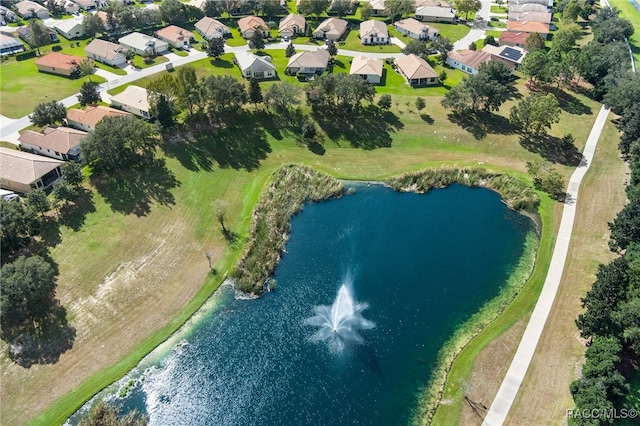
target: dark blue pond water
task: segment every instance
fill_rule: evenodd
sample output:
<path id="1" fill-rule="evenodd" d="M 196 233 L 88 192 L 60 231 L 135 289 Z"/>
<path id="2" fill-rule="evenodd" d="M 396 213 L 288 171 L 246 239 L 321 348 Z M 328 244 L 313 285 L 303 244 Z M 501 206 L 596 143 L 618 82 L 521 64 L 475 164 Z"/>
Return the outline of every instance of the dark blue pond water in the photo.
<path id="1" fill-rule="evenodd" d="M 215 297 L 215 305 L 181 337 L 189 342 L 146 364 L 144 377 L 123 404 L 147 412 L 153 425 L 344 425 L 348 424 L 387 425 L 407 423 L 420 388 L 426 384 L 441 346 L 458 326 L 501 290 L 522 253 L 526 233 L 533 230 L 530 220 L 506 208 L 497 194 L 483 189 L 454 186 L 423 195 L 398 193 L 383 187 L 361 185 L 353 196 L 307 206 L 294 219 L 287 251 L 276 271 L 277 290 L 253 301 L 234 300 L 230 287 L 223 287 Z M 339 353 L 332 353 L 324 342 L 314 343 L 307 340 L 317 329 L 302 323 L 313 314 L 314 305 L 330 305 L 344 281 L 350 281 L 356 299 L 369 305 L 361 314 L 376 326 L 361 333 L 366 343 Z"/>

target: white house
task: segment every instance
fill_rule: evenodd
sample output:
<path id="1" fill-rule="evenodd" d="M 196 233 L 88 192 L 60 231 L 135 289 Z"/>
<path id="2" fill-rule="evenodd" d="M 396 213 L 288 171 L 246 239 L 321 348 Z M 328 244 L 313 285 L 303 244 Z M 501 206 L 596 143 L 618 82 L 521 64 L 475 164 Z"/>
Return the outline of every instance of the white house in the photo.
<path id="1" fill-rule="evenodd" d="M 413 18 L 407 18 L 407 19 L 396 21 L 394 24 L 395 29 L 402 34 L 417 40 L 434 40 L 439 34 L 438 30 L 434 27 L 430 27 Z"/>
<path id="2" fill-rule="evenodd" d="M 360 26 L 360 39 L 362 44 L 369 45 L 373 44 L 377 45 L 384 44 L 389 44 L 390 41 L 386 24 L 384 22 L 376 20 L 369 20 L 361 23 Z"/>
<path id="3" fill-rule="evenodd" d="M 256 55 L 251 52 L 239 52 L 235 54 L 238 65 L 244 77 L 248 78 L 265 79 L 276 77 L 276 68 L 271 61 L 271 57 L 267 56 L 260 56 Z"/>
<path id="4" fill-rule="evenodd" d="M 76 38 L 80 38 L 84 36 L 84 31 L 83 27 L 82 22 L 71 19 L 66 19 L 64 20 L 58 20 L 54 25 L 54 29 L 64 37 L 69 40 Z"/>
<path id="5" fill-rule="evenodd" d="M 415 14 L 415 18 L 421 21 L 440 22 L 453 23 L 455 19 L 456 15 L 454 11 L 449 7 L 428 6 L 424 6 L 416 9 Z"/>
<path id="6" fill-rule="evenodd" d="M 125 54 L 125 49 L 119 45 L 105 40 L 97 39 L 93 39 L 85 49 L 87 57 L 112 66 L 117 67 L 124 66 L 127 62 Z"/>
<path id="7" fill-rule="evenodd" d="M 405 79 L 410 86 L 422 86 L 438 84 L 438 75 L 428 63 L 423 59 L 414 54 L 404 55 L 395 59 L 394 62 L 398 71 Z"/>
<path id="8" fill-rule="evenodd" d="M 153 37 L 138 32 L 134 32 L 119 39 L 118 42 L 124 47 L 131 50 L 140 55 L 155 55 L 165 53 L 168 49 L 168 43 Z"/>
<path id="9" fill-rule="evenodd" d="M 28 130 L 24 131 L 18 138 L 23 149 L 33 153 L 65 161 L 72 160 L 76 161 L 80 159 L 80 142 L 87 134 L 86 132 L 66 127 L 46 127 L 43 132 L 39 132 Z"/>
<path id="10" fill-rule="evenodd" d="M 492 60 L 492 56 L 490 53 L 482 51 L 474 51 L 466 49 L 467 50 L 455 51 L 450 52 L 446 61 L 447 64 L 452 67 L 460 70 L 468 74 L 474 75 L 477 74 L 481 65 Z"/>
<path id="11" fill-rule="evenodd" d="M 306 21 L 305 17 L 300 15 L 294 14 L 289 14 L 279 22 L 279 35 L 282 37 L 287 37 L 291 38 L 297 35 L 304 34 L 306 26 Z"/>
<path id="12" fill-rule="evenodd" d="M 47 19 L 50 17 L 48 9 L 41 5 L 35 2 L 26 0 L 14 4 L 18 15 L 23 18 L 29 19 L 35 17 L 41 19 Z"/>
<path id="13" fill-rule="evenodd" d="M 132 85 L 127 87 L 123 92 L 111 97 L 111 106 L 131 113 L 147 119 L 150 118 L 147 89 Z"/>
<path id="14" fill-rule="evenodd" d="M 61 167 L 62 161 L 9 148 L 0 147 L 0 187 L 22 193 L 28 193 L 31 189 L 40 188 L 45 188 L 49 186 L 62 175 Z"/>
<path id="15" fill-rule="evenodd" d="M 195 24 L 195 30 L 200 34 L 207 40 L 210 40 L 214 38 L 224 38 L 230 34 L 229 28 L 225 25 L 218 21 L 212 18 L 208 17 L 204 17 Z"/>
<path id="16" fill-rule="evenodd" d="M 357 75 L 369 82 L 373 84 L 378 84 L 381 82 L 383 74 L 383 61 L 376 58 L 371 58 L 360 55 L 353 58 L 350 70 L 350 75 Z"/>

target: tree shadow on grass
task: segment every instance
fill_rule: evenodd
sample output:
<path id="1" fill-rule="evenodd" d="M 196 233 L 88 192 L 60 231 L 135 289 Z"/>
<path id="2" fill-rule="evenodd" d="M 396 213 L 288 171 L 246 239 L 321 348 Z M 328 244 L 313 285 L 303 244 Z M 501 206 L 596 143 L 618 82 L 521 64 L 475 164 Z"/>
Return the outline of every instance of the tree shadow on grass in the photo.
<path id="1" fill-rule="evenodd" d="M 509 134 L 513 133 L 513 128 L 508 119 L 505 117 L 487 112 L 464 113 L 453 112 L 448 114 L 448 119 L 453 123 L 458 125 L 473 135 L 476 140 L 482 140 L 489 134 Z"/>
<path id="2" fill-rule="evenodd" d="M 429 114 L 425 113 L 420 113 L 420 118 L 426 123 L 432 125 L 434 122 L 434 120 Z"/>
<path id="3" fill-rule="evenodd" d="M 234 68 L 234 64 L 231 62 L 223 59 L 217 58 L 219 59 L 212 59 L 210 60 L 210 64 L 218 68 L 222 68 L 227 69 Z"/>
<path id="4" fill-rule="evenodd" d="M 352 147 L 360 148 L 369 150 L 386 147 L 391 147 L 392 143 L 391 133 L 401 130 L 405 126 L 396 115 L 388 111 L 383 111 L 375 105 L 370 105 L 359 110 L 361 111 L 348 114 L 340 113 L 333 111 L 314 112 L 313 117 L 330 139 L 337 143 L 341 139 L 348 140 Z"/>
<path id="5" fill-rule="evenodd" d="M 555 95 L 559 103 L 560 108 L 564 111 L 570 114 L 577 115 L 592 115 L 593 113 L 591 108 L 583 103 L 580 99 L 565 91 L 561 90 L 556 90 Z"/>
<path id="6" fill-rule="evenodd" d="M 93 200 L 93 196 L 92 192 L 84 188 L 79 188 L 77 194 L 71 203 L 66 204 L 60 209 L 59 220 L 59 224 L 67 227 L 75 231 L 79 230 L 83 227 L 87 215 L 96 211 Z"/>
<path id="7" fill-rule="evenodd" d="M 209 145 L 199 138 L 194 137 L 193 131 L 198 133 L 203 132 L 212 132 L 216 130 L 208 124 L 205 125 L 201 122 L 189 123 L 189 128 L 179 128 L 170 133 L 163 136 L 164 140 L 164 144 L 163 148 L 166 155 L 177 159 L 183 167 L 191 171 L 197 171 L 202 170 L 209 171 L 213 170 L 214 162 Z"/>
<path id="8" fill-rule="evenodd" d="M 29 320 L 20 326 L 10 327 L 3 327 L 2 334 L 2 339 L 8 343 L 8 354 L 11 360 L 22 367 L 29 368 L 35 364 L 54 364 L 59 360 L 60 355 L 72 348 L 76 335 L 76 330 L 68 322 L 65 308 L 61 306 L 58 300 L 54 298 L 50 311 L 42 318 L 35 320 Z"/>
<path id="9" fill-rule="evenodd" d="M 523 136 L 520 140 L 520 145 L 531 152 L 537 153 L 547 160 L 552 162 L 575 167 L 579 166 L 583 158 L 582 153 L 579 152 L 575 145 L 566 143 L 560 138 L 548 135 L 542 135 L 537 137 L 529 136 Z"/>
<path id="10" fill-rule="evenodd" d="M 137 167 L 114 174 L 102 175 L 96 177 L 92 176 L 91 181 L 105 200 L 114 211 L 126 214 L 134 214 L 138 216 L 143 216 L 149 213 L 153 202 L 166 206 L 176 203 L 174 197 L 170 190 L 180 185 L 173 172 L 168 169 L 163 159 L 154 159 L 151 164 Z"/>

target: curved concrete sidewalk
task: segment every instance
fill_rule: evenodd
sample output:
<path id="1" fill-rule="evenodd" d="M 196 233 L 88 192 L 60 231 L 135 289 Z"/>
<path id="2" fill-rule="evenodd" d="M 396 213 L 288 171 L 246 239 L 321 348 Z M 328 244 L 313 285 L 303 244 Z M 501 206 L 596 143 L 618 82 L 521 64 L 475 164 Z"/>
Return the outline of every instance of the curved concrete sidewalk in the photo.
<path id="1" fill-rule="evenodd" d="M 556 293 L 560 283 L 569 247 L 576 211 L 580 183 L 588 170 L 593 159 L 597 143 L 607 118 L 609 110 L 602 106 L 587 140 L 583 153 L 583 159 L 572 175 L 570 179 L 567 191 L 567 200 L 564 206 L 562 217 L 548 273 L 543 288 L 509 369 L 483 422 L 483 426 L 494 426 L 503 424 L 513 403 L 527 371 L 554 301 Z"/>

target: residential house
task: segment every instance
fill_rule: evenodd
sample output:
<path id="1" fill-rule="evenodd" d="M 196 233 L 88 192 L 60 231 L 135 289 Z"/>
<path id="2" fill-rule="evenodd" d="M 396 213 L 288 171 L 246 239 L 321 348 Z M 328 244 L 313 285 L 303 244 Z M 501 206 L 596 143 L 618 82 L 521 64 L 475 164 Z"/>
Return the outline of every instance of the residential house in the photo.
<path id="1" fill-rule="evenodd" d="M 125 49 L 119 45 L 105 40 L 95 39 L 89 43 L 85 49 L 87 57 L 100 62 L 116 67 L 120 67 L 126 65 L 127 62 Z"/>
<path id="2" fill-rule="evenodd" d="M 237 64 L 238 64 L 243 76 L 247 78 L 264 79 L 272 78 L 276 77 L 276 68 L 271 61 L 271 57 L 267 56 L 258 56 L 251 52 L 239 52 L 235 54 Z"/>
<path id="3" fill-rule="evenodd" d="M 147 119 L 150 118 L 147 89 L 132 85 L 127 87 L 124 91 L 111 97 L 111 106 L 131 113 Z"/>
<path id="4" fill-rule="evenodd" d="M 17 17 L 15 13 L 12 10 L 5 6 L 0 6 L 0 18 L 5 21 L 5 25 L 8 22 L 17 22 Z"/>
<path id="5" fill-rule="evenodd" d="M 415 0 L 413 5 L 417 8 L 422 7 L 436 7 L 447 8 L 451 9 L 452 8 L 452 4 L 448 2 L 444 1 L 436 0 Z"/>
<path id="6" fill-rule="evenodd" d="M 456 18 L 456 13 L 449 7 L 427 6 L 423 6 L 416 9 L 415 14 L 415 19 L 422 21 L 434 22 L 438 22 L 453 23 Z"/>
<path id="7" fill-rule="evenodd" d="M 552 7 L 553 9 L 554 1 L 555 0 L 508 0 L 508 7 L 510 10 L 512 6 L 516 6 L 524 4 L 537 4 L 545 6 L 549 11 Z"/>
<path id="8" fill-rule="evenodd" d="M 385 4 L 385 0 L 369 0 L 372 10 L 372 15 L 375 16 L 386 16 L 388 15 L 388 11 Z"/>
<path id="9" fill-rule="evenodd" d="M 16 31 L 21 39 L 23 40 L 32 47 L 36 47 L 32 45 L 32 41 L 30 32 L 30 28 L 27 26 L 22 26 L 24 27 L 19 27 Z M 50 43 L 55 43 L 59 42 L 58 36 L 55 30 L 44 26 L 44 30 L 48 33 L 49 37 Z"/>
<path id="10" fill-rule="evenodd" d="M 66 121 L 68 126 L 88 132 L 95 130 L 96 124 L 101 121 L 105 117 L 123 117 L 129 115 L 127 112 L 104 106 L 99 105 L 97 106 L 87 106 L 84 110 L 72 108 L 67 111 L 67 116 Z"/>
<path id="11" fill-rule="evenodd" d="M 230 34 L 229 28 L 217 20 L 209 17 L 204 17 L 195 24 L 195 30 L 200 34 L 207 40 L 210 40 L 214 38 L 224 38 Z"/>
<path id="12" fill-rule="evenodd" d="M 524 3 L 522 4 L 515 4 L 509 5 L 508 13 L 516 13 L 537 12 L 548 12 L 546 5 L 531 3 Z"/>
<path id="13" fill-rule="evenodd" d="M 166 42 L 173 47 L 179 49 L 190 45 L 195 38 L 194 34 L 189 31 L 174 25 L 170 25 L 156 32 L 156 37 Z"/>
<path id="14" fill-rule="evenodd" d="M 43 19 L 47 19 L 50 17 L 48 9 L 36 2 L 27 0 L 23 0 L 15 4 L 16 11 L 19 16 L 26 19 L 36 18 Z"/>
<path id="15" fill-rule="evenodd" d="M 292 38 L 298 35 L 302 35 L 305 33 L 306 25 L 306 20 L 303 16 L 295 14 L 289 14 L 279 22 L 279 30 L 278 32 L 281 37 L 285 37 Z"/>
<path id="16" fill-rule="evenodd" d="M 439 32 L 435 27 L 430 27 L 413 18 L 408 18 L 403 20 L 397 21 L 394 24 L 395 29 L 402 34 L 417 40 L 433 40 L 438 36 Z"/>
<path id="17" fill-rule="evenodd" d="M 453 51 L 448 54 L 446 64 L 452 67 L 460 70 L 466 73 L 473 75 L 477 74 L 479 69 L 482 64 L 492 61 L 492 56 L 489 52 L 481 51 L 474 51 L 466 49 L 459 51 Z"/>
<path id="18" fill-rule="evenodd" d="M 52 52 L 36 59 L 34 63 L 40 72 L 44 72 L 71 77 L 77 77 L 80 73 L 79 65 L 85 58 L 80 57 L 59 52 Z"/>
<path id="19" fill-rule="evenodd" d="M 404 55 L 394 60 L 394 63 L 398 71 L 405 79 L 409 85 L 414 87 L 438 84 L 438 75 L 426 61 L 420 57 L 414 54 Z"/>
<path id="20" fill-rule="evenodd" d="M 526 47 L 526 41 L 530 34 L 530 33 L 525 32 L 503 31 L 500 36 L 499 41 L 499 45 L 504 45 L 522 47 Z"/>
<path id="21" fill-rule="evenodd" d="M 308 75 L 315 74 L 321 74 L 327 69 L 330 57 L 328 50 L 324 48 L 319 48 L 313 51 L 305 51 L 295 54 L 290 58 L 286 68 L 287 75 L 304 74 Z"/>
<path id="22" fill-rule="evenodd" d="M 12 54 L 24 51 L 24 45 L 19 40 L 8 33 L 0 32 L 0 54 Z"/>
<path id="23" fill-rule="evenodd" d="M 260 32 L 263 38 L 265 38 L 269 36 L 268 26 L 262 18 L 255 16 L 249 16 L 239 19 L 237 22 L 239 30 L 243 38 L 247 39 L 251 39 L 256 31 Z"/>
<path id="24" fill-rule="evenodd" d="M 373 84 L 378 84 L 382 81 L 383 73 L 383 61 L 376 58 L 371 58 L 360 55 L 353 58 L 351 65 L 350 72 L 351 75 L 357 75 L 369 82 Z"/>
<path id="25" fill-rule="evenodd" d="M 84 31 L 83 27 L 82 22 L 71 19 L 66 19 L 64 20 L 58 20 L 54 25 L 54 29 L 64 37 L 69 40 L 76 38 L 84 37 Z"/>
<path id="26" fill-rule="evenodd" d="M 513 32 L 539 33 L 545 40 L 550 32 L 549 24 L 539 22 L 519 21 L 507 21 L 507 30 Z"/>
<path id="27" fill-rule="evenodd" d="M 168 43 L 153 37 L 137 32 L 132 33 L 120 38 L 118 41 L 124 48 L 129 49 L 141 56 L 150 55 L 155 55 L 163 53 L 168 50 Z"/>
<path id="28" fill-rule="evenodd" d="M 97 5 L 95 0 L 71 0 L 79 6 L 79 8 L 85 11 L 95 10 L 97 9 Z"/>
<path id="29" fill-rule="evenodd" d="M 32 189 L 41 188 L 43 189 L 49 186 L 62 175 L 61 166 L 63 162 L 58 160 L 4 147 L 0 147 L 0 187 L 21 193 L 27 193 Z"/>
<path id="30" fill-rule="evenodd" d="M 56 6 L 64 10 L 66 13 L 71 14 L 75 14 L 79 12 L 80 8 L 78 5 L 70 0 L 55 0 L 55 2 Z"/>
<path id="31" fill-rule="evenodd" d="M 550 24 L 552 20 L 552 14 L 548 12 L 513 12 L 509 11 L 508 16 L 508 21 L 520 21 L 539 22 L 547 24 Z"/>
<path id="32" fill-rule="evenodd" d="M 106 31 L 110 31 L 114 30 L 108 19 L 108 15 L 105 11 L 101 10 L 100 10 L 95 13 L 95 15 L 99 17 L 103 23 L 104 27 Z"/>
<path id="33" fill-rule="evenodd" d="M 504 63 L 513 70 L 519 67 L 527 53 L 526 50 L 520 47 L 512 46 L 501 46 L 485 45 L 482 51 L 490 53 L 492 56 L 492 60 L 497 60 Z"/>
<path id="34" fill-rule="evenodd" d="M 323 21 L 314 32 L 314 37 L 317 39 L 326 39 L 334 41 L 340 40 L 347 30 L 348 22 L 342 19 L 336 18 L 330 18 Z"/>
<path id="35" fill-rule="evenodd" d="M 376 20 L 370 20 L 360 23 L 360 40 L 363 45 L 374 45 L 389 44 L 390 40 L 385 22 Z"/>
<path id="36" fill-rule="evenodd" d="M 80 141 L 88 134 L 86 132 L 66 127 L 47 127 L 41 132 L 26 130 L 20 135 L 18 139 L 23 150 L 31 151 L 33 153 L 65 161 L 70 160 L 79 161 L 80 157 Z"/>

